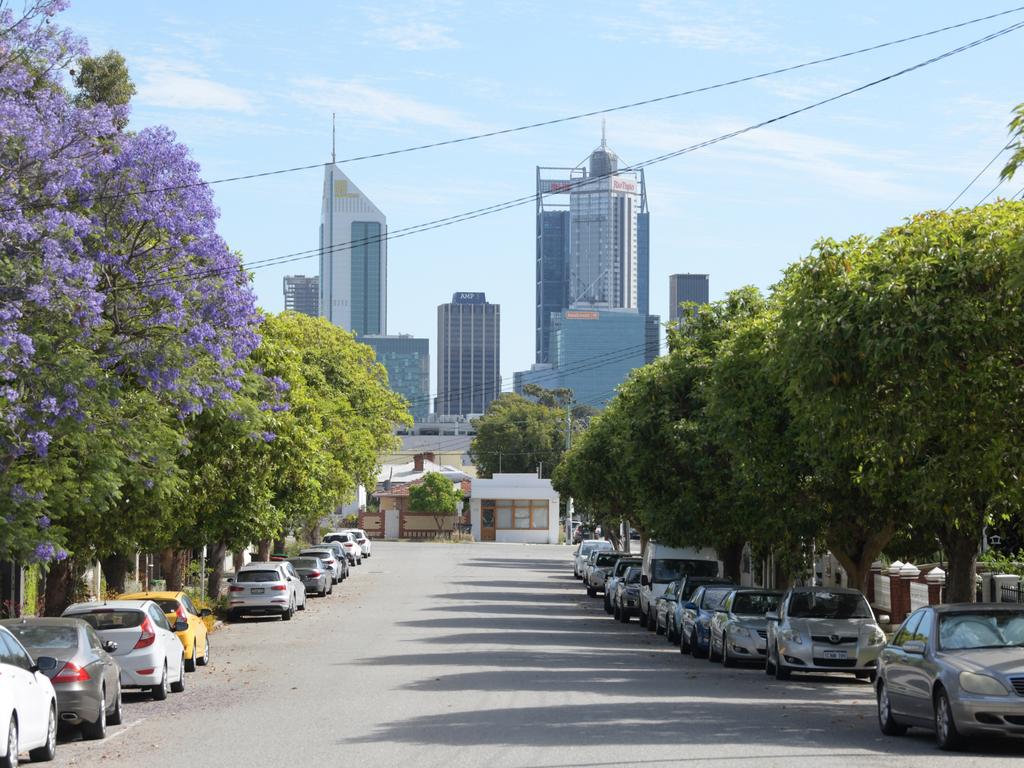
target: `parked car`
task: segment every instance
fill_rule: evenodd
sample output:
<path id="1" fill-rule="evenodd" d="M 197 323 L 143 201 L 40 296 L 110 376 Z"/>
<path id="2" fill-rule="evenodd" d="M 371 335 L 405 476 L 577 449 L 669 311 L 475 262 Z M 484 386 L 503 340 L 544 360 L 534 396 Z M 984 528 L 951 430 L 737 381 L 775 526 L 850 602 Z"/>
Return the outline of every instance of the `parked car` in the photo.
<path id="1" fill-rule="evenodd" d="M 340 543 L 334 542 L 305 548 L 300 551 L 299 556 L 304 557 L 314 557 L 319 559 L 331 570 L 333 583 L 339 583 L 349 576 L 348 558 Z"/>
<path id="2" fill-rule="evenodd" d="M 606 550 L 594 549 L 589 554 L 584 561 L 581 570 L 581 578 L 585 585 L 588 583 L 589 575 L 594 566 L 596 556 Z"/>
<path id="3" fill-rule="evenodd" d="M 768 654 L 765 671 L 781 680 L 788 679 L 792 672 L 850 672 L 861 678 L 871 678 L 876 671 L 878 657 L 885 643 L 886 637 L 863 594 L 857 590 L 834 587 L 794 587 L 787 591 L 781 601 L 779 610 L 768 614 Z M 883 616 L 882 623 L 888 623 L 888 616 Z"/>
<path id="4" fill-rule="evenodd" d="M 597 550 L 604 550 L 609 551 L 613 550 L 613 546 L 611 542 L 598 539 L 588 539 L 582 541 L 573 553 L 574 573 L 575 578 L 582 579 L 582 574 L 583 564 L 592 551 Z"/>
<path id="5" fill-rule="evenodd" d="M 603 592 L 605 588 L 605 583 L 614 566 L 621 558 L 626 557 L 628 553 L 603 550 L 596 550 L 594 561 L 590 568 L 584 581 L 587 589 L 588 596 L 594 597 L 599 591 Z"/>
<path id="6" fill-rule="evenodd" d="M 680 619 L 680 653 L 690 653 L 696 658 L 702 658 L 709 654 L 710 646 L 710 622 L 722 601 L 738 585 L 706 585 L 698 587 L 687 602 L 683 604 Z"/>
<path id="7" fill-rule="evenodd" d="M 33 761 L 49 761 L 55 757 L 58 707 L 55 691 L 50 681 L 33 660 L 27 651 L 8 629 L 0 627 L 0 680 L 4 681 L 0 686 L 0 765 L 18 766 L 18 756 L 27 749 Z"/>
<path id="8" fill-rule="evenodd" d="M 667 614 L 667 622 L 665 634 L 667 641 L 676 645 L 681 645 L 682 636 L 681 631 L 683 608 L 689 602 L 692 595 L 700 586 L 720 585 L 727 586 L 735 586 L 730 580 L 717 577 L 695 576 L 687 574 L 680 579 L 674 602 Z"/>
<path id="9" fill-rule="evenodd" d="M 641 570 L 639 566 L 629 567 L 616 585 L 616 590 L 613 600 L 613 614 L 615 619 L 623 623 L 628 623 L 633 615 L 638 615 L 639 603 L 639 590 Z"/>
<path id="10" fill-rule="evenodd" d="M 321 597 L 328 595 L 333 591 L 333 572 L 319 557 L 310 556 L 290 558 L 290 562 L 302 580 L 307 593 L 311 592 Z"/>
<path id="11" fill-rule="evenodd" d="M 345 529 L 344 532 L 352 534 L 356 543 L 360 548 L 363 559 L 371 557 L 372 549 L 372 545 L 370 540 L 364 530 L 355 528 L 356 529 Z"/>
<path id="12" fill-rule="evenodd" d="M 306 592 L 302 581 L 290 563 L 252 562 L 241 568 L 229 582 L 229 600 L 228 619 L 237 620 L 246 615 L 278 615 L 285 621 L 290 620 L 296 611 L 305 609 Z"/>
<path id="13" fill-rule="evenodd" d="M 574 526 L 571 543 L 574 544 L 579 544 L 588 539 L 592 539 L 594 536 L 594 528 L 589 524 L 580 523 Z"/>
<path id="14" fill-rule="evenodd" d="M 672 581 L 667 585 L 665 590 L 656 600 L 654 606 L 653 614 L 655 618 L 655 632 L 660 635 L 665 633 L 668 625 L 668 614 L 674 611 L 677 593 L 680 585 L 680 581 Z"/>
<path id="15" fill-rule="evenodd" d="M 639 557 L 634 557 L 628 556 L 619 559 L 605 581 L 604 594 L 604 609 L 607 614 L 612 615 L 614 611 L 614 608 L 612 600 L 618 583 L 625 574 L 629 567 L 640 566 L 642 561 Z"/>
<path id="16" fill-rule="evenodd" d="M 767 651 L 767 613 L 777 611 L 782 592 L 778 591 L 745 588 L 733 590 L 725 597 L 711 619 L 710 632 L 709 660 L 720 661 L 726 667 L 734 666 L 737 661 L 754 661 L 761 663 L 765 662 Z"/>
<path id="17" fill-rule="evenodd" d="M 362 551 L 360 547 L 357 543 L 353 534 L 343 531 L 327 533 L 323 538 L 323 542 L 337 542 L 341 544 L 351 565 L 361 564 L 362 560 Z"/>
<path id="18" fill-rule="evenodd" d="M 183 592 L 167 591 L 163 592 L 142 592 L 120 595 L 119 600 L 151 600 L 158 604 L 164 612 L 169 623 L 173 625 L 180 620 L 185 620 L 187 628 L 176 633 L 185 650 L 185 668 L 187 672 L 194 672 L 198 666 L 208 665 L 210 658 L 210 645 L 207 627 L 204 618 L 212 613 L 209 609 L 198 609 L 187 594 Z"/>
<path id="19" fill-rule="evenodd" d="M 654 620 L 653 609 L 654 603 L 664 590 L 668 583 L 678 580 L 688 574 L 704 576 L 718 576 L 721 570 L 721 565 L 713 549 L 673 548 L 652 541 L 647 544 L 643 557 L 640 597 L 640 623 L 649 625 L 649 629 L 654 629 Z"/>
<path id="20" fill-rule="evenodd" d="M 950 750 L 961 746 L 966 738 L 976 734 L 1024 736 L 1024 606 L 1013 604 L 951 604 L 921 608 L 910 615 L 880 655 L 876 685 L 879 725 L 885 735 L 903 735 L 909 727 L 935 728 L 939 748 Z"/>
<path id="21" fill-rule="evenodd" d="M 102 641 L 93 628 L 79 618 L 30 618 L 3 620 L 0 624 L 9 630 L 36 661 L 37 667 L 49 678 L 56 695 L 60 724 L 64 726 L 80 726 L 83 739 L 103 739 L 107 734 L 107 725 L 120 725 L 122 718 L 122 697 L 119 665 L 110 653 L 117 649 L 115 641 Z"/>
<path id="22" fill-rule="evenodd" d="M 109 600 L 111 601 L 76 603 L 66 608 L 62 616 L 80 619 L 89 624 L 103 641 L 112 641 L 117 644 L 111 652 L 120 667 L 121 688 L 143 688 L 148 690 L 154 700 L 165 700 L 169 692 L 181 692 L 185 690 L 185 663 L 184 647 L 175 633 L 186 630 L 186 623 L 179 619 L 172 628 L 161 608 L 151 600 Z"/>

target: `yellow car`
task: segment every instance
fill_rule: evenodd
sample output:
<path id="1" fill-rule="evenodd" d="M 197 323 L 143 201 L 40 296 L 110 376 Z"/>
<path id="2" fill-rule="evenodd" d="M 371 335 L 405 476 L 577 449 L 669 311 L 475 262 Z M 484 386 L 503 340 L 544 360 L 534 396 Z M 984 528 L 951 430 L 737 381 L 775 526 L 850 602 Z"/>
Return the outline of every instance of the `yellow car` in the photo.
<path id="1" fill-rule="evenodd" d="M 188 595 L 183 592 L 142 592 L 120 595 L 118 599 L 133 600 L 152 600 L 164 611 L 172 629 L 178 620 L 184 620 L 187 624 L 187 628 L 176 633 L 184 648 L 186 671 L 195 671 L 197 665 L 204 666 L 209 662 L 210 651 L 207 626 L 203 619 L 212 613 L 207 609 L 197 610 Z"/>

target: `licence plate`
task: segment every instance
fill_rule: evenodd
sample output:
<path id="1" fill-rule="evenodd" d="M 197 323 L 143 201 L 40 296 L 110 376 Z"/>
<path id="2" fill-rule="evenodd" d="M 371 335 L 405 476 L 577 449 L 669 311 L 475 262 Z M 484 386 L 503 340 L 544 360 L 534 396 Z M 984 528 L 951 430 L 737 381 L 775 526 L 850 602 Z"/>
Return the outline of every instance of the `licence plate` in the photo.
<path id="1" fill-rule="evenodd" d="M 828 659 L 840 660 L 841 659 L 848 659 L 847 652 L 842 650 L 823 650 L 823 658 Z"/>
<path id="2" fill-rule="evenodd" d="M 251 588 L 250 591 L 251 594 L 262 594 L 266 591 L 265 590 L 264 588 Z"/>

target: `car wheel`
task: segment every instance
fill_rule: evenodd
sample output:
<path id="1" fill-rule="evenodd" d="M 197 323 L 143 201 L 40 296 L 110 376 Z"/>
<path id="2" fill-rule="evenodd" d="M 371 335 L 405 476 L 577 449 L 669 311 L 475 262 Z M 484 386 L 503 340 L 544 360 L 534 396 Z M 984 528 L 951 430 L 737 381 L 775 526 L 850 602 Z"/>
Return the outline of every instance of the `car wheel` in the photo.
<path id="1" fill-rule="evenodd" d="M 613 617 L 616 621 L 621 621 L 620 610 L 618 606 L 614 606 L 612 613 Z"/>
<path id="2" fill-rule="evenodd" d="M 107 721 L 108 725 L 121 725 L 123 718 L 122 703 L 122 691 L 120 685 L 118 685 L 113 711 L 107 716 Z"/>
<path id="3" fill-rule="evenodd" d="M 209 636 L 208 633 L 205 639 L 204 655 L 196 661 L 199 666 L 208 666 L 210 659 L 210 643 Z"/>
<path id="4" fill-rule="evenodd" d="M 81 726 L 81 731 L 84 739 L 89 740 L 96 740 L 105 738 L 107 729 L 106 698 L 106 689 L 101 690 L 101 698 L 96 719 L 92 722 L 83 722 Z"/>
<path id="5" fill-rule="evenodd" d="M 18 736 L 18 728 L 16 720 L 13 713 L 8 728 L 8 747 L 7 754 L 0 758 L 0 768 L 16 768 L 18 764 L 18 758 L 20 751 Z"/>
<path id="6" fill-rule="evenodd" d="M 728 668 L 735 666 L 735 662 L 729 651 L 728 635 L 723 634 L 722 641 L 721 653 L 720 655 L 722 666 Z"/>
<path id="7" fill-rule="evenodd" d="M 691 653 L 690 639 L 688 635 L 681 629 L 680 652 L 682 654 L 687 654 Z"/>
<path id="8" fill-rule="evenodd" d="M 166 661 L 165 664 L 161 681 L 158 685 L 150 687 L 150 693 L 153 700 L 162 701 L 168 697 L 169 691 L 167 668 Z"/>
<path id="9" fill-rule="evenodd" d="M 934 704 L 936 736 L 938 745 L 941 749 L 949 751 L 959 749 L 963 743 L 963 738 L 956 726 L 952 710 L 946 692 L 940 688 L 935 695 Z"/>
<path id="10" fill-rule="evenodd" d="M 702 650 L 699 645 L 696 629 L 694 629 L 691 635 L 690 641 L 691 651 L 694 658 L 705 658 L 708 652 L 706 649 Z"/>
<path id="11" fill-rule="evenodd" d="M 193 645 L 191 657 L 185 661 L 185 671 L 190 672 L 194 672 L 196 668 L 196 654 L 195 641 L 193 641 Z"/>
<path id="12" fill-rule="evenodd" d="M 328 588 L 325 580 L 323 588 L 317 591 L 317 597 L 325 597 L 328 593 Z"/>
<path id="13" fill-rule="evenodd" d="M 306 599 L 304 593 L 303 595 L 303 599 L 301 605 L 297 606 L 297 610 L 301 611 L 305 611 L 306 609 Z"/>
<path id="14" fill-rule="evenodd" d="M 47 729 L 46 741 L 44 745 L 29 751 L 30 759 L 34 762 L 48 762 L 54 760 L 56 753 L 57 725 L 57 717 L 56 704 L 55 702 L 50 705 Z"/>
<path id="15" fill-rule="evenodd" d="M 791 673 L 788 668 L 784 667 L 781 656 L 778 652 L 777 646 L 775 656 L 773 667 L 774 667 L 774 676 L 776 680 L 783 681 L 790 679 Z"/>
<path id="16" fill-rule="evenodd" d="M 286 611 L 282 613 L 281 617 L 283 621 L 290 621 L 294 614 L 295 609 L 294 604 L 289 604 L 289 605 Z"/>
<path id="17" fill-rule="evenodd" d="M 179 693 L 184 692 L 186 686 L 185 679 L 185 661 L 184 656 L 182 656 L 180 665 L 179 678 L 177 682 L 171 684 L 170 688 L 172 692 Z"/>
<path id="18" fill-rule="evenodd" d="M 888 736 L 901 736 L 906 733 L 907 727 L 898 723 L 894 718 L 886 684 L 883 681 L 879 683 L 877 691 L 877 711 L 879 724 L 881 732 Z"/>
<path id="19" fill-rule="evenodd" d="M 606 597 L 604 601 L 604 608 L 605 612 L 609 615 L 613 613 L 613 609 L 610 602 Z"/>
<path id="20" fill-rule="evenodd" d="M 596 590 L 593 588 L 588 586 L 586 591 L 587 591 L 588 598 L 589 597 L 596 597 Z"/>
<path id="21" fill-rule="evenodd" d="M 713 639 L 709 637 L 709 645 L 708 649 L 707 658 L 710 662 L 719 662 L 721 659 L 720 653 L 716 652 L 715 649 Z"/>
<path id="22" fill-rule="evenodd" d="M 241 620 L 242 614 L 238 611 L 229 611 L 227 615 L 228 621 L 232 622 L 236 622 Z"/>

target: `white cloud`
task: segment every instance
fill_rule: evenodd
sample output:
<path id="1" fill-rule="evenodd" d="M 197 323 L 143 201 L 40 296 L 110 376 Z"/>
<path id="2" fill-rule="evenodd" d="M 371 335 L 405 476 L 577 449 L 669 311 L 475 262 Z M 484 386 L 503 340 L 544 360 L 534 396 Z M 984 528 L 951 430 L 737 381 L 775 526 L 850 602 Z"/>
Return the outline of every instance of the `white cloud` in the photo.
<path id="1" fill-rule="evenodd" d="M 751 7 L 741 16 L 723 13 L 712 4 L 705 4 L 698 8 L 683 10 L 669 0 L 647 0 L 630 9 L 630 13 L 600 19 L 607 38 L 618 40 L 641 38 L 647 42 L 661 42 L 689 49 L 740 52 L 770 51 L 778 47 L 759 28 L 765 29 L 769 24 L 757 17 L 757 9 Z"/>
<path id="2" fill-rule="evenodd" d="M 454 18 L 453 3 L 435 0 L 413 5 L 385 10 L 378 8 L 367 9 L 363 12 L 372 27 L 364 36 L 371 42 L 384 44 L 405 51 L 426 51 L 458 48 L 462 45 L 454 35 L 454 29 L 443 22 Z"/>
<path id="3" fill-rule="evenodd" d="M 453 110 L 379 88 L 360 80 L 341 81 L 318 77 L 293 80 L 292 97 L 298 102 L 312 108 L 334 112 L 343 120 L 348 119 L 381 126 L 399 127 L 405 124 L 439 127 L 462 133 L 478 132 L 483 127 L 478 123 L 468 120 Z"/>
<path id="4" fill-rule="evenodd" d="M 244 89 L 238 88 L 213 80 L 197 65 L 165 59 L 138 58 L 133 61 L 141 73 L 136 100 L 140 105 L 175 109 L 206 110 L 251 114 L 256 112 L 257 100 L 254 94 Z"/>

